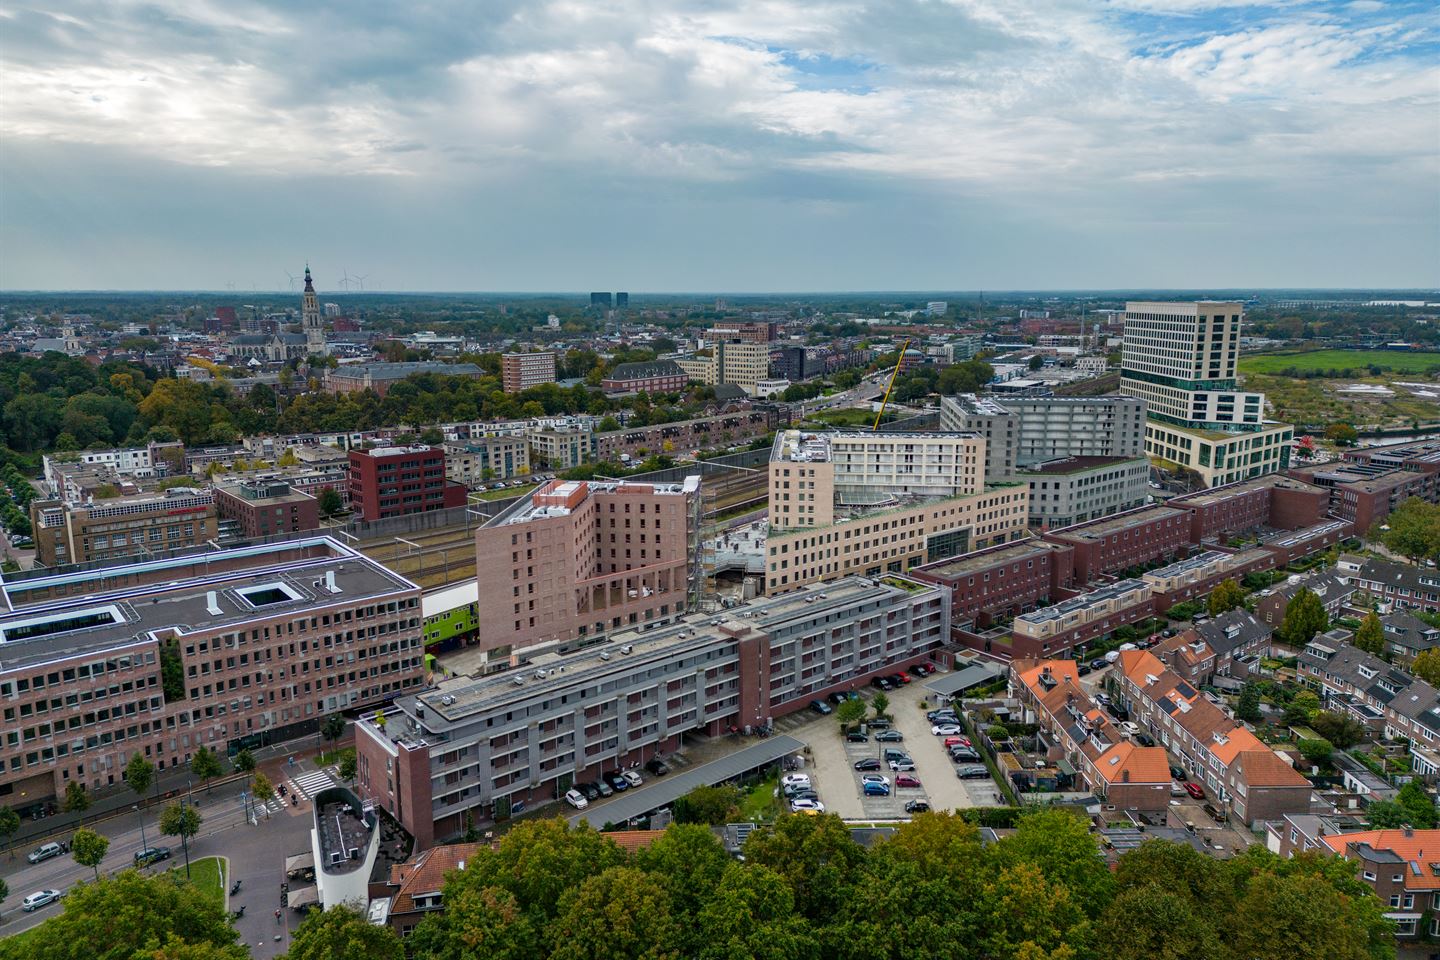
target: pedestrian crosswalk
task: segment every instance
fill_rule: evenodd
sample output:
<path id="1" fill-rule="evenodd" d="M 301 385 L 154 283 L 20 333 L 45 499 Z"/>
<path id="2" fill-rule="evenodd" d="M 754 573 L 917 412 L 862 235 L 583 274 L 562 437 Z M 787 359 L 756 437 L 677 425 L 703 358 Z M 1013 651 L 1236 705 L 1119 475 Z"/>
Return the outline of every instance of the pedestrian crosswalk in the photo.
<path id="1" fill-rule="evenodd" d="M 287 789 L 298 794 L 304 799 L 309 799 L 318 792 L 333 785 L 334 781 L 327 769 L 302 774 L 287 780 Z"/>

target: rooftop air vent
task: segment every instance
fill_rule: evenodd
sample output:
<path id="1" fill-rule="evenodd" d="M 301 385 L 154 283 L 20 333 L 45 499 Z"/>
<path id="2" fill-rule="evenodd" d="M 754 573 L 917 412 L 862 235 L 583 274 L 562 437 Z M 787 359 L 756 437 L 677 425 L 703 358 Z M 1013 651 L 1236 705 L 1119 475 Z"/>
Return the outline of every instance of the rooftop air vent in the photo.
<path id="1" fill-rule="evenodd" d="M 633 651 L 633 647 L 629 644 L 625 644 L 620 647 L 620 652 L 625 655 L 631 654 Z"/>

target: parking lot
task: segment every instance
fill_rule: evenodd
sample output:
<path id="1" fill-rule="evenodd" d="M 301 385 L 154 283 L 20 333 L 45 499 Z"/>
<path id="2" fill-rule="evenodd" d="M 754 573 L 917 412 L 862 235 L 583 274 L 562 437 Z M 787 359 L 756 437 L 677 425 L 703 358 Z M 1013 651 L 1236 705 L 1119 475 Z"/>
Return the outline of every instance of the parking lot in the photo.
<path id="1" fill-rule="evenodd" d="M 901 689 L 887 693 L 894 730 L 904 738 L 898 742 L 876 741 L 874 730 L 868 730 L 866 743 L 846 743 L 835 721 L 813 728 L 809 741 L 813 765 L 809 772 L 826 810 L 847 819 L 901 820 L 910 816 L 903 808 L 909 800 L 925 800 L 936 811 L 998 805 L 1004 802 L 995 784 L 989 779 L 959 780 L 943 745 L 943 738 L 931 735 L 931 726 L 920 704 L 925 700 L 930 710 L 938 706 L 931 692 L 924 689 L 924 680 L 918 678 Z M 917 769 L 907 772 L 921 781 L 919 787 L 895 787 L 898 771 L 892 771 L 884 757 L 885 748 L 904 750 L 912 759 Z M 892 788 L 889 796 L 864 796 L 861 777 L 868 773 L 886 777 Z M 877 760 L 881 769 L 873 771 L 857 771 L 853 764 L 868 757 Z M 867 703 L 875 691 L 869 687 L 865 692 Z"/>

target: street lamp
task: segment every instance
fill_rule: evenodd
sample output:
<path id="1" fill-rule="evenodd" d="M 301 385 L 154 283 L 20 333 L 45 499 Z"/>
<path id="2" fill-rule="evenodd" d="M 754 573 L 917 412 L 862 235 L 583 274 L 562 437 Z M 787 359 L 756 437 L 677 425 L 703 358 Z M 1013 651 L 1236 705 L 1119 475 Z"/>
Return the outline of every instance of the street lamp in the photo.
<path id="1" fill-rule="evenodd" d="M 182 843 L 186 864 L 186 879 L 190 880 L 190 863 L 188 853 L 188 822 L 186 818 L 186 800 L 193 802 L 191 779 L 187 775 L 187 798 L 181 801 L 182 814 L 180 820 Z"/>
<path id="2" fill-rule="evenodd" d="M 146 842 L 143 821 L 143 815 L 137 803 L 133 808 L 137 813 L 140 822 L 140 826 L 142 837 L 142 850 L 148 849 L 148 843 Z"/>

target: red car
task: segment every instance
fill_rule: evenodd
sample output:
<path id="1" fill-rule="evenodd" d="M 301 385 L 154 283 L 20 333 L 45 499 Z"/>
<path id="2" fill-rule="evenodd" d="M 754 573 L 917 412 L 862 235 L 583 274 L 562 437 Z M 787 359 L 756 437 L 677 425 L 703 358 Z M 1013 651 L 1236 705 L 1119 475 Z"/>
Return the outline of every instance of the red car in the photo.
<path id="1" fill-rule="evenodd" d="M 969 738 L 962 736 L 951 736 L 945 738 L 943 742 L 944 747 L 947 749 L 953 746 L 962 746 L 969 747 L 973 745 Z"/>
<path id="2" fill-rule="evenodd" d="M 904 671 L 899 671 L 894 675 L 893 679 L 898 681 L 902 684 L 908 684 L 912 682 L 913 678 Z"/>
<path id="3" fill-rule="evenodd" d="M 1184 787 L 1185 791 L 1193 798 L 1199 800 L 1205 799 L 1205 795 L 1202 787 L 1194 782 L 1185 782 Z"/>
<path id="4" fill-rule="evenodd" d="M 895 788 L 917 788 L 921 786 L 921 782 L 917 777 L 907 774 L 901 774 L 895 777 Z"/>

